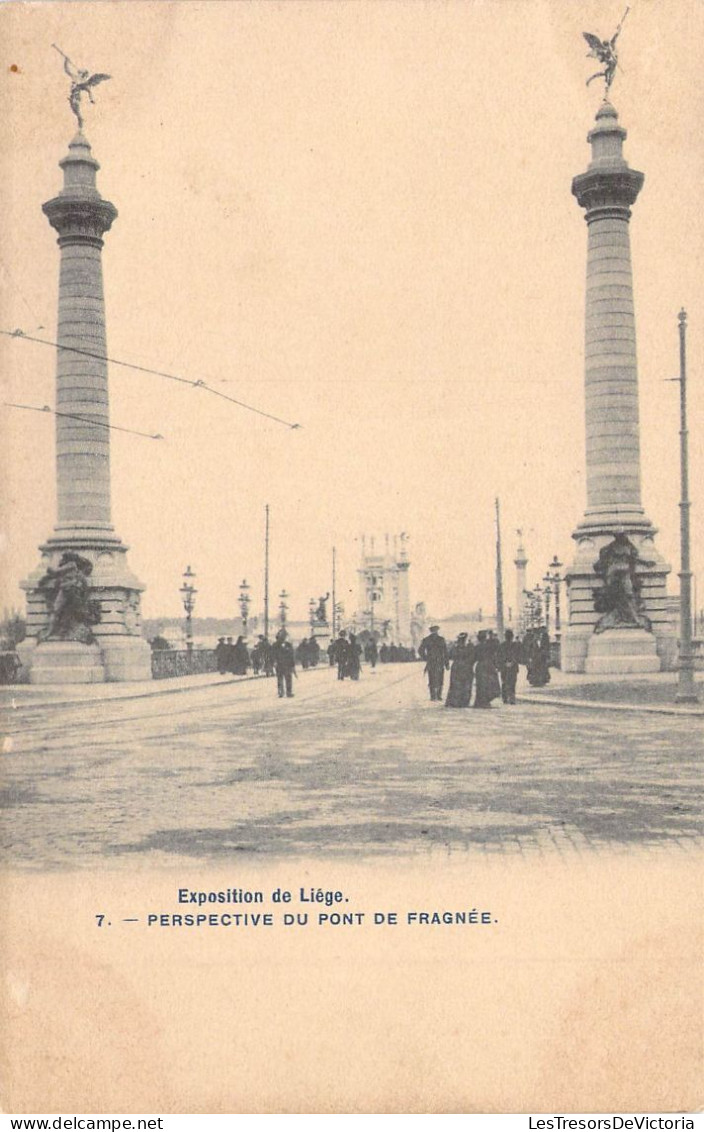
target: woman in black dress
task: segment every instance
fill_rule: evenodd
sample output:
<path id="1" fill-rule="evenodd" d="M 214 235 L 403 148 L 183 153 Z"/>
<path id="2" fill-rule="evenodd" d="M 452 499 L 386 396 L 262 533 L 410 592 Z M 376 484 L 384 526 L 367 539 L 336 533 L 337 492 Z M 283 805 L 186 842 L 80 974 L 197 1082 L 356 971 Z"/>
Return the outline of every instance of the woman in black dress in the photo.
<path id="1" fill-rule="evenodd" d="M 469 641 L 467 632 L 459 634 L 452 651 L 452 662 L 449 687 L 445 707 L 462 708 L 469 707 L 472 687 L 475 657 L 475 650 L 473 644 Z"/>
<path id="2" fill-rule="evenodd" d="M 478 635 L 478 642 L 475 653 L 476 661 L 475 666 L 476 694 L 474 708 L 491 708 L 491 701 L 499 697 L 501 693 L 498 672 L 496 666 L 496 648 L 495 643 L 488 639 L 487 631 L 481 630 Z"/>

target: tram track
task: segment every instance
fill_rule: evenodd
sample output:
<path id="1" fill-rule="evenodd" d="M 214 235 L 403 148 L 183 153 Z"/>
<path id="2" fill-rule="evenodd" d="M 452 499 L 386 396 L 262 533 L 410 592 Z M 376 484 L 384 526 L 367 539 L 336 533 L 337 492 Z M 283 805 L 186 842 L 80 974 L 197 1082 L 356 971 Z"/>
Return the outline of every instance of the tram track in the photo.
<path id="1" fill-rule="evenodd" d="M 214 685 L 207 689 L 207 703 L 197 704 L 190 703 L 177 710 L 134 712 L 86 720 L 84 713 L 72 707 L 70 717 L 57 720 L 53 718 L 42 725 L 28 727 L 20 720 L 15 728 L 6 732 L 14 739 L 13 750 L 17 753 L 31 753 L 37 742 L 45 746 L 69 748 L 90 743 L 93 747 L 106 745 L 105 728 L 120 728 L 135 723 L 141 723 L 146 733 L 141 737 L 146 743 L 175 735 L 197 734 L 216 721 L 222 722 L 222 716 L 233 712 L 233 707 L 239 709 L 233 717 L 233 725 L 249 728 L 281 724 L 281 715 L 276 709 L 276 702 L 265 709 L 258 709 L 250 696 L 251 710 L 247 710 L 247 702 L 213 702 L 211 698 Z M 409 679 L 413 673 L 405 673 L 391 681 L 384 681 L 376 687 L 351 698 L 340 698 L 337 680 L 318 690 L 313 690 L 297 697 L 298 703 L 305 705 L 326 701 L 328 706 L 289 714 L 286 721 L 290 727 L 325 716 L 330 709 L 329 699 L 336 697 L 340 711 L 348 711 L 371 698 L 378 696 Z M 164 718 L 193 720 L 194 726 L 160 733 L 156 735 L 147 733 L 151 723 L 159 724 Z M 30 736 L 35 742 L 26 745 L 21 741 Z M 111 743 L 120 738 L 119 732 L 111 735 Z M 73 737 L 69 745 L 64 741 L 69 734 Z M 204 718 L 196 719 L 200 712 Z M 91 705 L 94 710 L 99 706 Z"/>

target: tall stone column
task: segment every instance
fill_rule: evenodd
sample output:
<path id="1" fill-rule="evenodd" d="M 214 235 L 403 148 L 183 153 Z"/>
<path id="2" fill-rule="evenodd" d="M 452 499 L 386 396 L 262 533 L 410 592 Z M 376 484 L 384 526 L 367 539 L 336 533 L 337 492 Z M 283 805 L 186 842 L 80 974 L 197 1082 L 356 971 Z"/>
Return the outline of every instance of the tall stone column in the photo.
<path id="1" fill-rule="evenodd" d="M 515 626 L 522 632 L 524 628 L 523 621 L 523 613 L 525 602 L 526 580 L 526 574 L 528 561 L 521 536 L 514 560 L 514 564 L 516 568 L 516 603 L 513 621 Z"/>
<path id="2" fill-rule="evenodd" d="M 563 667 L 566 671 L 611 672 L 651 671 L 674 663 L 675 639 L 666 601 L 666 576 L 670 569 L 654 546 L 655 531 L 642 506 L 641 488 L 637 358 L 629 227 L 630 214 L 644 181 L 643 174 L 629 168 L 622 151 L 626 133 L 613 106 L 606 100 L 597 112 L 595 126 L 588 135 L 593 157 L 586 171 L 573 179 L 572 191 L 584 211 L 588 229 L 585 337 L 586 467 L 587 503 L 584 516 L 573 534 L 578 546 L 574 565 L 568 573 L 569 623 L 563 638 Z M 618 534 L 628 540 L 639 560 L 636 575 L 642 613 L 653 629 L 615 624 L 602 632 L 602 614 L 594 595 L 605 586 L 603 571 L 594 570 L 600 552 L 611 545 Z"/>
<path id="3" fill-rule="evenodd" d="M 29 665 L 32 683 L 61 683 L 140 679 L 151 677 L 150 649 L 140 632 L 140 594 L 144 587 L 128 570 L 125 547 L 111 525 L 109 401 L 105 319 L 101 255 L 104 237 L 118 214 L 113 204 L 101 198 L 95 182 L 99 166 L 83 133 L 78 131 L 61 163 L 65 181 L 60 193 L 42 207 L 57 234 L 60 254 L 56 384 L 56 411 L 56 432 L 57 523 L 53 534 L 41 548 L 42 563 L 24 584 L 28 609 L 28 639 L 23 659 Z M 58 583 L 46 585 L 47 570 L 63 570 L 69 562 L 78 563 L 80 585 L 60 595 L 61 617 L 55 617 Z M 84 591 L 82 603 L 75 598 L 81 585 Z M 86 596 L 91 615 L 85 618 Z M 78 615 L 70 616 L 73 602 Z"/>

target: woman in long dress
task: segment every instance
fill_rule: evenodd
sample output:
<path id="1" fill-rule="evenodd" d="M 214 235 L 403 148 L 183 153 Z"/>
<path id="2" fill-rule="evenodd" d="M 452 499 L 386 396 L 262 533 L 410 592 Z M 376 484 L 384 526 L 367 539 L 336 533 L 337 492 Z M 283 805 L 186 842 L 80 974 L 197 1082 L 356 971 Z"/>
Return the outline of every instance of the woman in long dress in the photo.
<path id="1" fill-rule="evenodd" d="M 250 664 L 250 660 L 248 650 L 243 637 L 239 635 L 233 649 L 232 664 L 232 674 L 245 675 Z"/>
<path id="2" fill-rule="evenodd" d="M 528 648 L 527 681 L 532 686 L 540 687 L 550 682 L 549 662 L 550 648 L 549 636 L 544 628 L 532 632 Z"/>
<path id="3" fill-rule="evenodd" d="M 452 663 L 450 673 L 450 681 L 445 706 L 456 708 L 467 708 L 470 704 L 475 658 L 475 650 L 466 633 L 460 633 L 452 651 Z"/>
<path id="4" fill-rule="evenodd" d="M 482 630 L 478 635 L 478 641 L 475 653 L 476 660 L 475 667 L 476 693 L 474 708 L 490 708 L 492 700 L 498 698 L 501 694 L 498 672 L 496 666 L 496 651 L 495 644 L 490 641 L 486 631 Z"/>
<path id="5" fill-rule="evenodd" d="M 361 648 L 354 633 L 349 634 L 347 662 L 346 670 L 349 677 L 353 680 L 359 680 L 361 666 L 360 661 Z"/>

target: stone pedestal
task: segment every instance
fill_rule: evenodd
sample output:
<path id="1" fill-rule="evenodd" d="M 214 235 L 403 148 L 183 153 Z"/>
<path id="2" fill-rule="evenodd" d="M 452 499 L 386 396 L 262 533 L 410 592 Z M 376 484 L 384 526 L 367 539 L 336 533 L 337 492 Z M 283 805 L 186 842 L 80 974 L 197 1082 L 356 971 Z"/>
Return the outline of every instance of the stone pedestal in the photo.
<path id="1" fill-rule="evenodd" d="M 331 639 L 331 631 L 329 623 L 327 621 L 323 622 L 316 622 L 312 627 L 311 637 L 316 640 L 322 652 L 326 651 Z"/>
<path id="2" fill-rule="evenodd" d="M 103 683 L 106 677 L 101 651 L 97 644 L 90 645 L 75 641 L 49 640 L 38 644 L 33 652 L 29 681 L 33 684 L 72 684 Z"/>
<path id="3" fill-rule="evenodd" d="M 96 663 L 103 674 L 98 679 L 112 681 L 151 679 L 151 652 L 141 635 L 140 598 L 143 587 L 127 566 L 127 549 L 111 525 L 108 367 L 101 254 L 104 236 L 118 214 L 113 204 L 101 197 L 96 185 L 97 163 L 81 131 L 71 141 L 68 154 L 60 161 L 65 183 L 57 196 L 44 204 L 43 210 L 57 234 L 60 251 L 56 386 L 56 451 L 57 523 L 51 537 L 40 548 L 42 556 L 38 567 L 22 585 L 27 595 L 27 643 L 24 652 L 32 683 L 56 683 L 62 669 L 67 683 L 96 681 Z M 73 552 L 91 564 L 88 601 L 99 610 L 98 624 L 90 624 L 95 643 L 88 646 L 71 639 L 41 641 L 41 636 L 51 620 L 46 595 L 39 585 L 48 568 L 57 569 L 65 552 Z M 55 660 L 70 655 L 73 662 Z"/>
<path id="4" fill-rule="evenodd" d="M 594 568 L 600 551 L 622 532 L 638 551 L 639 558 L 653 565 L 637 569 L 642 611 L 652 623 L 653 646 L 659 668 L 670 669 L 676 662 L 676 633 L 667 605 L 666 579 L 670 569 L 655 547 L 656 530 L 646 515 L 641 500 L 638 382 L 629 226 L 630 214 L 644 181 L 643 174 L 631 169 L 621 152 L 626 134 L 611 103 L 603 102 L 588 138 L 593 156 L 586 171 L 573 180 L 572 191 L 585 213 L 588 229 L 585 336 L 586 469 L 587 507 L 573 535 L 577 545 L 574 563 L 566 572 L 569 613 L 562 639 L 562 669 L 568 672 L 583 672 L 592 656 L 600 671 L 633 672 L 654 670 L 640 667 L 642 658 L 623 651 L 619 628 L 600 633 L 598 647 L 591 635 L 601 615 L 595 609 L 593 591 L 603 585 Z M 612 650 L 614 668 L 608 669 L 608 650 Z"/>
<path id="5" fill-rule="evenodd" d="M 592 634 L 589 639 L 584 671 L 589 675 L 650 673 L 659 671 L 661 666 L 654 635 L 642 629 L 613 629 L 600 634 Z"/>

